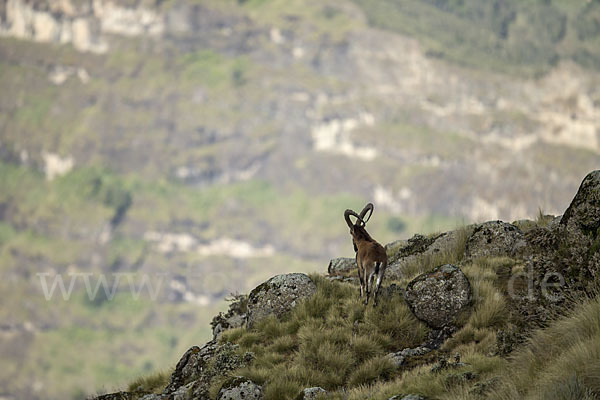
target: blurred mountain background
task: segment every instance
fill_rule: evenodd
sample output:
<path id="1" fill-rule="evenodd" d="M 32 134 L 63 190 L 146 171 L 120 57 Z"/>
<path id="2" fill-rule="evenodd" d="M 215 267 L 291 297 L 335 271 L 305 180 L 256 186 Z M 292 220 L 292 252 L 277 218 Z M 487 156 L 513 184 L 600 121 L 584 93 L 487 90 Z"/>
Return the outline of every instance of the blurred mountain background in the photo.
<path id="1" fill-rule="evenodd" d="M 342 215 L 345 208 L 360 209 L 369 200 L 377 207 L 369 230 L 382 244 L 421 233 L 446 230 L 461 224 L 492 219 L 515 220 L 566 209 L 585 173 L 600 166 L 600 1 L 420 0 L 0 0 L 0 369 L 0 399 L 79 399 L 175 362 L 186 349 L 210 338 L 210 320 L 230 293 L 244 292 L 276 273 L 325 271 L 329 258 L 354 255 Z M 104 293 L 101 278 L 114 293 Z"/>

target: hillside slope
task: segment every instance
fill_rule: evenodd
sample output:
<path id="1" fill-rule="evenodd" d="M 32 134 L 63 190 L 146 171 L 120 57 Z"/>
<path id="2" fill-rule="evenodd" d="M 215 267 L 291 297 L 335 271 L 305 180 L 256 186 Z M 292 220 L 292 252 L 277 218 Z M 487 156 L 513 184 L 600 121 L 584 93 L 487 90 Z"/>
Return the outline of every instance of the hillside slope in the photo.
<path id="1" fill-rule="evenodd" d="M 428 238 L 418 235 L 407 242 L 386 247 L 391 261 L 387 280 L 378 306 L 365 306 L 357 296 L 356 269 L 352 266 L 329 276 L 294 274 L 276 276 L 252 290 L 248 296 L 238 296 L 225 315 L 221 313 L 213 319 L 214 339 L 201 347 L 194 346 L 185 353 L 174 369 L 130 383 L 129 391 L 99 396 L 96 400 L 125 399 L 315 399 L 518 399 L 593 399 L 600 395 L 598 376 L 600 321 L 598 291 L 600 212 L 600 170 L 589 173 L 563 217 L 519 222 L 519 226 L 493 221 Z M 466 277 L 467 287 L 459 282 Z"/>

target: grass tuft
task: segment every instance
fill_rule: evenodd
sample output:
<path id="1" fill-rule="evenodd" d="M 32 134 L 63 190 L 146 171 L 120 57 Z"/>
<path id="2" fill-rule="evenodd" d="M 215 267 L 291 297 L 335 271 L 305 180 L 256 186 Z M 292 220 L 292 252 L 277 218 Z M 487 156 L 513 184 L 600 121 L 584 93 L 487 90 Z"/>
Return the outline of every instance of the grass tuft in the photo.
<path id="1" fill-rule="evenodd" d="M 393 363 L 388 357 L 381 356 L 368 359 L 357 367 L 351 374 L 349 377 L 348 382 L 350 386 L 355 387 L 362 385 L 367 385 L 372 383 L 377 380 L 388 380 L 396 368 Z"/>
<path id="2" fill-rule="evenodd" d="M 170 370 L 162 371 L 153 374 L 138 378 L 129 383 L 128 387 L 128 391 L 132 392 L 153 393 L 161 393 L 168 384 L 172 373 L 171 369 Z"/>

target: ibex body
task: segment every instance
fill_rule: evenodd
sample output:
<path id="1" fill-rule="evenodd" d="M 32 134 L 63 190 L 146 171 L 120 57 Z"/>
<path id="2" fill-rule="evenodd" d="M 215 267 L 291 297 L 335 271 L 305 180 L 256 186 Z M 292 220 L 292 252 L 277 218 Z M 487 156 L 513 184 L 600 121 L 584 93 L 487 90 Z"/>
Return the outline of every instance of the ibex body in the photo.
<path id="1" fill-rule="evenodd" d="M 365 229 L 366 222 L 364 218 L 367 212 L 371 211 L 370 217 L 373 211 L 373 205 L 369 202 L 358 216 L 353 210 L 345 210 L 344 217 L 349 227 L 356 253 L 356 258 L 360 283 L 360 294 L 361 298 L 366 295 L 364 305 L 368 304 L 370 294 L 373 293 L 374 299 L 373 306 L 377 305 L 377 295 L 383 279 L 387 265 L 387 255 L 384 247 L 372 238 Z M 357 221 L 353 224 L 350 219 L 350 215 L 356 217 Z"/>

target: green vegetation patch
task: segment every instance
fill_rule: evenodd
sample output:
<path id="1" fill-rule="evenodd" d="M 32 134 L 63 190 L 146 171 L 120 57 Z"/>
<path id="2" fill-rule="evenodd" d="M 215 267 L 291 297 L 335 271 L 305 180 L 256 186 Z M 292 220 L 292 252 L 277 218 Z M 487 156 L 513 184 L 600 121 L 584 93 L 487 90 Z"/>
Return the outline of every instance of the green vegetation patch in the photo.
<path id="1" fill-rule="evenodd" d="M 600 66 L 600 31 L 599 27 L 600 4 L 595 1 L 577 1 L 567 2 L 540 0 L 530 1 L 511 0 L 482 2 L 477 0 L 410 0 L 406 1 L 386 0 L 353 0 L 366 14 L 370 25 L 402 33 L 418 38 L 428 51 L 430 55 L 475 68 L 517 74 L 535 75 L 546 71 L 562 59 L 570 59 L 587 68 L 598 70 Z"/>

